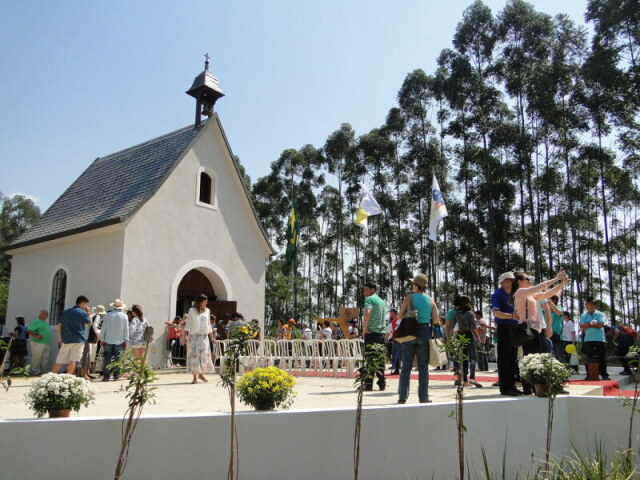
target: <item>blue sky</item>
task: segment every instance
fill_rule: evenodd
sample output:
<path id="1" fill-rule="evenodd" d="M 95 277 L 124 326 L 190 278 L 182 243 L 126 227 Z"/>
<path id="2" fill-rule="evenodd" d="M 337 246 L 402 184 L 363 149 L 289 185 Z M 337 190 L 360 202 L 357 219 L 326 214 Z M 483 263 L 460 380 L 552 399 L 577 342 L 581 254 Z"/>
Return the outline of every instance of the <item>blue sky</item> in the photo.
<path id="1" fill-rule="evenodd" d="M 439 51 L 450 46 L 455 29 L 470 1 L 382 1 L 374 0 L 274 1 L 116 0 L 108 1 L 0 1 L 0 148 L 0 192 L 6 195 L 20 193 L 34 197 L 44 211 L 96 157 L 103 156 L 193 123 L 195 103 L 185 92 L 202 68 L 206 51 L 211 57 L 211 69 L 227 95 L 215 105 L 233 149 L 254 181 L 268 172 L 270 164 L 286 148 L 298 148 L 309 143 L 319 147 L 342 122 L 349 122 L 360 135 L 382 124 L 407 73 L 419 67 L 432 74 Z M 536 9 L 551 14 L 566 13 L 583 25 L 584 0 L 533 0 Z M 495 15 L 505 5 L 505 0 L 486 0 Z"/>

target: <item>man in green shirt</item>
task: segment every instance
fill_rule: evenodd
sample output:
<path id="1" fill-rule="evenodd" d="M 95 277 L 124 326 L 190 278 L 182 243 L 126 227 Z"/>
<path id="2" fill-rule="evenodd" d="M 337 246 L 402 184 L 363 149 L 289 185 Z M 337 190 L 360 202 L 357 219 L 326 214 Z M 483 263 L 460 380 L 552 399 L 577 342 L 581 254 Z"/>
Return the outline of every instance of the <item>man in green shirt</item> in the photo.
<path id="1" fill-rule="evenodd" d="M 31 341 L 31 373 L 34 375 L 41 375 L 47 371 L 47 367 L 49 356 L 49 346 L 51 335 L 50 326 L 46 321 L 48 318 L 48 310 L 41 310 L 39 316 L 29 324 L 27 333 Z"/>
<path id="2" fill-rule="evenodd" d="M 370 344 L 379 344 L 384 345 L 385 341 L 384 339 L 386 328 L 386 324 L 385 320 L 387 312 L 387 308 L 385 302 L 376 294 L 377 288 L 374 283 L 367 283 L 364 287 L 365 302 L 364 303 L 363 326 L 363 332 L 365 351 L 366 353 L 366 346 Z M 377 384 L 382 392 L 386 387 L 386 380 L 384 374 L 385 366 L 383 365 L 380 371 L 376 373 L 378 379 Z M 373 378 L 365 379 L 363 389 L 370 392 L 373 388 Z"/>

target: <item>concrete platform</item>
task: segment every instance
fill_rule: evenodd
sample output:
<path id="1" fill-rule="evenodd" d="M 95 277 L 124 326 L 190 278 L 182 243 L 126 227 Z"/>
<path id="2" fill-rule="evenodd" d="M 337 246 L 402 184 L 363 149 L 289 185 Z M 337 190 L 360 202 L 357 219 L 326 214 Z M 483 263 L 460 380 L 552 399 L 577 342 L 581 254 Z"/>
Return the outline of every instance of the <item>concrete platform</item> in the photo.
<path id="1" fill-rule="evenodd" d="M 144 415 L 221 413 L 230 411 L 227 391 L 219 384 L 219 375 L 207 375 L 208 383 L 191 384 L 192 377 L 181 370 L 159 370 L 156 385 L 156 403 L 145 406 Z M 298 376 L 295 389 L 298 393 L 291 410 L 314 410 L 355 407 L 357 400 L 353 379 L 328 376 Z M 127 408 L 125 387 L 126 380 L 103 382 L 98 379 L 94 384 L 98 392 L 94 404 L 77 412 L 72 412 L 72 417 L 121 417 Z M 15 377 L 8 392 L 0 391 L 0 419 L 23 419 L 36 418 L 26 405 L 23 398 L 34 378 Z M 429 394 L 434 403 L 445 403 L 454 401 L 455 389 L 451 372 L 430 371 Z M 477 372 L 477 378 L 484 387 L 480 388 L 473 387 L 465 388 L 465 398 L 469 400 L 480 399 L 506 399 L 517 401 L 522 397 L 502 397 L 497 388 L 490 385 L 497 380 L 497 374 L 491 372 Z M 388 376 L 386 391 L 380 392 L 374 384 L 374 391 L 365 393 L 364 406 L 386 406 L 395 405 L 397 401 L 398 376 Z M 603 387 L 594 385 L 568 385 L 567 389 L 572 395 L 603 396 Z M 417 404 L 417 380 L 412 379 L 407 404 Z M 628 377 L 622 377 L 612 374 L 611 379 L 620 381 L 622 386 L 628 382 Z M 237 401 L 237 409 L 242 412 L 253 409 Z M 584 373 L 571 377 L 575 379 L 584 379 Z"/>

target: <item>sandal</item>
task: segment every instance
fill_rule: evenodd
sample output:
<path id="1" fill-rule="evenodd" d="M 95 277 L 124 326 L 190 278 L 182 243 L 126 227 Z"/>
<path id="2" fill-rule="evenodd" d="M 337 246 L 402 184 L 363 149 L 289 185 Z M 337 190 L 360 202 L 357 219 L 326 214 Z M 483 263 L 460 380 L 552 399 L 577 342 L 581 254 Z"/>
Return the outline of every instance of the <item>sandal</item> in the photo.
<path id="1" fill-rule="evenodd" d="M 198 378 L 200 378 L 204 383 L 208 383 L 208 381 L 204 375 L 200 374 L 199 376 L 198 374 Z"/>

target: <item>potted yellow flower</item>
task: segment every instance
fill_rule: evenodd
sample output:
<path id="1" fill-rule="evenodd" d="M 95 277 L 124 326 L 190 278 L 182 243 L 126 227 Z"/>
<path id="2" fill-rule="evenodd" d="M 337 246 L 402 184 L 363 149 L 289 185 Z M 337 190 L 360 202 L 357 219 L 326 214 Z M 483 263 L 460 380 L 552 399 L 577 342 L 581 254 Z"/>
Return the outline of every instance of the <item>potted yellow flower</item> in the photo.
<path id="1" fill-rule="evenodd" d="M 272 410 L 276 408 L 288 409 L 293 402 L 295 379 L 286 372 L 276 367 L 269 367 L 265 368 L 257 368 L 253 371 L 245 374 L 237 381 L 237 395 L 244 404 L 252 406 L 257 410 Z"/>

